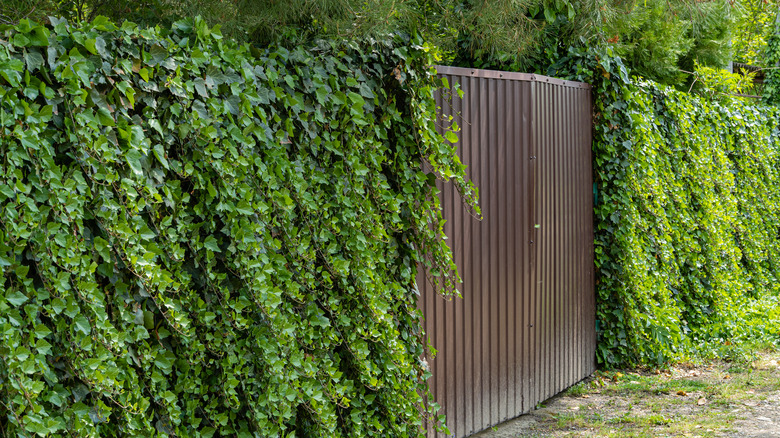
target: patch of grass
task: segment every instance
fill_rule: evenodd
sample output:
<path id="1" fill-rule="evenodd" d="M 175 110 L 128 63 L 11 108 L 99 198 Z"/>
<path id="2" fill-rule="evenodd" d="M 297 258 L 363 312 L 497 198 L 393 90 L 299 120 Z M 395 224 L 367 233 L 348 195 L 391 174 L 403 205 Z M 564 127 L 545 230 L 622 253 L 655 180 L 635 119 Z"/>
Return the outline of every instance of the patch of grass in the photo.
<path id="1" fill-rule="evenodd" d="M 590 436 L 608 437 L 615 436 L 623 437 L 654 438 L 660 435 L 667 436 L 684 436 L 689 433 L 694 433 L 698 436 L 705 437 L 718 436 L 717 433 L 727 430 L 729 426 L 729 422 L 733 420 L 733 415 L 722 414 L 711 416 L 703 415 L 687 416 L 675 418 L 669 415 L 655 414 L 649 414 L 642 412 L 625 412 L 610 417 L 596 413 L 561 413 L 554 416 L 552 424 L 548 424 L 548 430 L 567 431 L 587 430 Z"/>
<path id="2" fill-rule="evenodd" d="M 671 424 L 671 420 L 662 415 L 655 414 L 653 415 L 648 415 L 642 419 L 649 425 L 654 425 L 659 426 Z"/>
<path id="3" fill-rule="evenodd" d="M 589 383 L 581 382 L 574 385 L 567 390 L 563 395 L 573 397 L 578 397 L 588 393 L 591 388 Z"/>
<path id="4" fill-rule="evenodd" d="M 556 422 L 556 426 L 560 429 L 570 428 L 575 427 L 586 427 L 591 420 L 584 415 L 578 414 L 562 413 L 554 416 Z"/>
<path id="5" fill-rule="evenodd" d="M 627 413 L 622 414 L 622 415 L 615 417 L 606 420 L 606 424 L 636 424 L 636 417 Z"/>
<path id="6" fill-rule="evenodd" d="M 631 375 L 627 379 L 624 374 L 623 377 L 611 379 L 614 383 L 604 388 L 602 392 L 618 395 L 629 395 L 632 393 L 637 393 L 657 395 L 668 394 L 674 394 L 680 391 L 685 392 L 706 392 L 711 390 L 711 383 L 701 380 L 692 379 L 688 380 L 674 380 L 664 375 L 656 376 Z"/>
<path id="7" fill-rule="evenodd" d="M 570 397 L 564 403 L 563 410 L 541 421 L 535 431 L 544 436 L 581 436 L 630 438 L 681 437 L 687 436 L 716 437 L 735 431 L 735 421 L 750 414 L 744 409 L 738 411 L 734 409 L 750 401 L 758 402 L 780 389 L 780 370 L 778 366 L 778 354 L 773 354 L 773 359 L 764 354 L 762 360 L 743 363 L 706 362 L 697 368 L 675 368 L 664 372 L 598 371 L 591 380 L 572 386 L 565 394 Z M 552 402 L 549 406 L 555 410 L 556 403 Z"/>
<path id="8" fill-rule="evenodd" d="M 748 365 L 740 363 L 741 364 L 734 364 L 728 368 L 727 372 L 734 374 L 739 374 L 748 372 L 752 371 Z"/>

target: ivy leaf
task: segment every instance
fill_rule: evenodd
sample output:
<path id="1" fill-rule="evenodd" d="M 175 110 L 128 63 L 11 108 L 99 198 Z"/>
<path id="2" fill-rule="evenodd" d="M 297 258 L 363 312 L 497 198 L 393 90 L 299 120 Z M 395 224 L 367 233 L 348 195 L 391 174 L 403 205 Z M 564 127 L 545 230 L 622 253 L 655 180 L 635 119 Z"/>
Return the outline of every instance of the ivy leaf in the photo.
<path id="1" fill-rule="evenodd" d="M 35 330 L 35 336 L 38 338 L 44 338 L 48 336 L 48 335 L 52 333 L 51 331 L 46 325 L 42 324 L 37 324 Z"/>
<path id="2" fill-rule="evenodd" d="M 91 327 L 89 322 L 87 318 L 82 315 L 78 315 L 74 320 L 75 325 L 76 329 L 86 335 L 89 335 L 91 331 Z"/>
<path id="3" fill-rule="evenodd" d="M 94 245 L 96 250 L 101 257 L 106 261 L 111 261 L 109 242 L 98 236 L 94 238 Z"/>
<path id="4" fill-rule="evenodd" d="M 50 31 L 46 28 L 42 26 L 36 26 L 31 32 L 27 34 L 29 38 L 31 46 L 44 47 L 49 45 L 49 39 Z"/>
<path id="5" fill-rule="evenodd" d="M 205 239 L 204 243 L 204 247 L 214 252 L 221 252 L 217 241 L 213 236 L 209 236 Z"/>
<path id="6" fill-rule="evenodd" d="M 168 52 L 165 48 L 158 44 L 156 44 L 151 47 L 149 51 L 150 59 L 149 63 L 153 66 L 159 65 L 163 61 L 169 56 Z"/>
<path id="7" fill-rule="evenodd" d="M 328 101 L 327 100 L 329 93 L 325 87 L 326 86 L 322 86 L 317 88 L 315 92 L 317 97 L 317 101 L 321 104 L 323 104 Z"/>
<path id="8" fill-rule="evenodd" d="M 164 374 L 170 374 L 174 360 L 174 356 L 167 351 L 162 351 L 164 352 L 159 353 L 155 356 L 154 363 Z"/>
<path id="9" fill-rule="evenodd" d="M 96 46 L 96 40 L 94 39 L 88 39 L 84 41 L 84 46 L 88 51 L 94 55 L 97 55 L 98 53 Z"/>
<path id="10" fill-rule="evenodd" d="M 158 159 L 165 169 L 169 169 L 169 164 L 166 158 L 165 157 L 165 152 L 162 145 L 158 144 L 156 144 L 153 149 L 153 152 L 156 158 Z"/>
<path id="11" fill-rule="evenodd" d="M 0 61 L 0 77 L 4 78 L 10 85 L 12 87 L 18 87 L 21 77 L 20 72 L 23 71 L 25 66 L 23 62 L 14 58 L 12 58 L 4 61 Z"/>
<path id="12" fill-rule="evenodd" d="M 454 144 L 459 142 L 459 140 L 458 135 L 454 132 L 449 130 L 445 132 L 445 137 L 449 142 Z"/>
<path id="13" fill-rule="evenodd" d="M 107 17 L 103 16 L 97 16 L 92 22 L 91 24 L 96 30 L 101 31 L 105 31 L 109 32 L 113 31 L 117 29 L 116 25 L 111 22 Z"/>
<path id="14" fill-rule="evenodd" d="M 98 108 L 98 119 L 102 126 L 106 126 L 111 127 L 116 126 L 115 120 L 110 112 L 106 108 Z"/>
<path id="15" fill-rule="evenodd" d="M 105 40 L 101 37 L 97 37 L 95 40 L 95 48 L 98 54 L 103 58 L 108 58 L 109 56 L 106 50 L 107 46 Z"/>
<path id="16" fill-rule="evenodd" d="M 143 176 L 143 169 L 141 164 L 141 160 L 143 156 L 138 150 L 132 149 L 125 153 L 125 157 L 126 161 L 133 172 L 137 176 Z"/>
<path id="17" fill-rule="evenodd" d="M 18 307 L 28 301 L 28 297 L 20 292 L 16 291 L 9 294 L 5 297 L 7 302 L 8 302 L 13 306 Z"/>
<path id="18" fill-rule="evenodd" d="M 354 92 L 349 92 L 349 99 L 353 102 L 354 106 L 358 106 L 361 107 L 365 105 L 365 101 L 362 96 Z"/>
<path id="19" fill-rule="evenodd" d="M 44 65 L 44 60 L 42 54 L 35 50 L 26 50 L 25 53 L 25 61 L 28 69 L 32 72 L 37 71 L 40 67 Z"/>
<path id="20" fill-rule="evenodd" d="M 134 108 L 135 98 L 135 91 L 132 87 L 128 81 L 121 81 L 116 83 L 116 87 L 124 94 L 130 104 L 130 108 Z"/>
<path id="21" fill-rule="evenodd" d="M 138 73 L 144 81 L 149 82 L 150 77 L 148 69 L 144 67 L 139 69 Z"/>
<path id="22" fill-rule="evenodd" d="M 550 7 L 545 5 L 544 10 L 544 14 L 545 18 L 548 23 L 554 23 L 556 18 L 556 12 Z"/>
<path id="23" fill-rule="evenodd" d="M 237 211 L 242 214 L 246 215 L 250 215 L 254 214 L 254 212 L 249 203 L 250 202 L 244 201 L 240 201 L 236 206 L 236 211 Z"/>

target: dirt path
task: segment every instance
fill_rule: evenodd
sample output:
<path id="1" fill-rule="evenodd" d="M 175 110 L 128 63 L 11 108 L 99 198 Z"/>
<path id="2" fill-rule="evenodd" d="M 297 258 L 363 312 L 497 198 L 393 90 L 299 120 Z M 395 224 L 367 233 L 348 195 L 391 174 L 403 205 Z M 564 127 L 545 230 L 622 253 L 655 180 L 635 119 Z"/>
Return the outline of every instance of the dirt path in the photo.
<path id="1" fill-rule="evenodd" d="M 696 367 L 679 367 L 663 372 L 601 372 L 547 402 L 539 409 L 490 430 L 477 434 L 474 438 L 563 437 L 619 437 L 623 438 L 700 437 L 767 438 L 780 436 L 780 353 L 761 354 L 758 361 L 740 366 L 726 363 L 712 363 Z"/>

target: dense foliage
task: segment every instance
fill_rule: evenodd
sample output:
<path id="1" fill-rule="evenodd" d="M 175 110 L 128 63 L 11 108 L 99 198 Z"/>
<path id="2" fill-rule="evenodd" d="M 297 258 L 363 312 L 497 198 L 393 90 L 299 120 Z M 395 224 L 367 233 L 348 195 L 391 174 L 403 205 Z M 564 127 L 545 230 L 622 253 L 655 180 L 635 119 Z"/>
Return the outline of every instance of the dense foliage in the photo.
<path id="1" fill-rule="evenodd" d="M 780 274 L 780 142 L 777 122 L 779 109 L 732 100 L 718 102 L 637 79 L 631 80 L 619 59 L 609 52 L 598 53 L 572 50 L 551 73 L 594 83 L 594 177 L 597 190 L 596 219 L 597 318 L 600 322 L 598 361 L 608 366 L 643 364 L 660 364 L 697 355 L 728 355 L 740 352 L 732 347 L 748 341 L 780 341 L 780 310 L 777 306 Z"/>
<path id="2" fill-rule="evenodd" d="M 634 73 L 661 83 L 687 87 L 690 82 L 688 72 L 693 70 L 695 61 L 704 66 L 726 67 L 733 56 L 730 43 L 735 22 L 733 17 L 734 3 L 723 0 L 707 2 L 691 2 L 686 0 L 598 1 L 581 0 L 573 2 L 573 14 L 564 13 L 565 9 L 547 16 L 547 20 L 532 33 L 523 33 L 535 42 L 530 44 L 498 45 L 468 32 L 459 33 L 459 44 L 454 63 L 464 66 L 472 66 L 510 71 L 536 71 L 542 73 L 558 58 L 557 52 L 571 46 L 600 47 L 610 46 Z M 560 4 L 565 2 L 544 2 Z"/>
<path id="3" fill-rule="evenodd" d="M 354 40 L 389 31 L 420 32 L 428 43 L 441 49 L 445 63 L 473 67 L 497 67 L 514 71 L 532 71 L 540 66 L 546 69 L 549 48 L 565 47 L 585 41 L 588 46 L 600 46 L 610 42 L 636 74 L 672 85 L 689 80 L 681 70 L 692 71 L 694 60 L 706 66 L 725 67 L 731 59 L 730 39 L 750 38 L 757 25 L 749 25 L 754 9 L 741 7 L 741 3 L 728 0 L 699 1 L 691 0 L 337 0 L 23 0 L 5 0 L 0 8 L 0 20 L 12 21 L 28 15 L 42 19 L 49 15 L 61 15 L 77 20 L 89 20 L 97 14 L 106 15 L 119 22 L 128 19 L 152 25 L 169 23 L 177 18 L 201 15 L 212 25 L 220 24 L 227 38 L 263 45 L 281 39 L 289 47 L 311 38 L 327 36 Z M 738 16 L 741 32 L 732 32 Z M 762 0 L 742 0 L 746 2 L 758 2 Z"/>
<path id="4" fill-rule="evenodd" d="M 253 49 L 228 42 L 201 20 L 176 22 L 171 30 L 147 29 L 97 18 L 91 24 L 77 25 L 53 18 L 51 28 L 23 20 L 15 27 L 0 27 L 0 264 L 0 430 L 3 436 L 376 436 L 416 436 L 435 409 L 428 396 L 424 338 L 419 327 L 415 281 L 418 260 L 426 259 L 430 272 L 446 274 L 454 265 L 442 238 L 442 221 L 434 183 L 437 176 L 454 179 L 468 200 L 475 199 L 451 144 L 437 134 L 429 54 L 414 40 L 320 45 L 309 50 Z M 442 288 L 451 289 L 453 279 L 445 276 Z"/>
<path id="5" fill-rule="evenodd" d="M 733 59 L 736 61 L 763 67 L 768 65 L 765 60 L 764 56 L 768 38 L 773 31 L 777 12 L 780 8 L 780 0 L 742 0 L 734 11 L 736 16 L 732 42 Z"/>
<path id="6" fill-rule="evenodd" d="M 705 66 L 723 68 L 732 60 L 732 52 L 730 47 L 733 9 L 732 2 L 726 1 L 701 2 L 691 5 L 686 2 L 662 0 L 647 0 L 626 11 L 625 20 L 615 20 L 606 32 L 613 35 L 615 53 L 623 59 L 626 66 L 635 74 L 665 84 L 675 85 L 689 83 L 689 77 L 685 72 L 693 71 L 695 62 Z"/>
<path id="7" fill-rule="evenodd" d="M 764 55 L 764 60 L 765 64 L 768 68 L 765 74 L 765 80 L 763 94 L 763 99 L 766 103 L 774 105 L 780 104 L 780 20 L 780 9 L 778 13 L 775 23 L 772 27 L 768 37 Z"/>

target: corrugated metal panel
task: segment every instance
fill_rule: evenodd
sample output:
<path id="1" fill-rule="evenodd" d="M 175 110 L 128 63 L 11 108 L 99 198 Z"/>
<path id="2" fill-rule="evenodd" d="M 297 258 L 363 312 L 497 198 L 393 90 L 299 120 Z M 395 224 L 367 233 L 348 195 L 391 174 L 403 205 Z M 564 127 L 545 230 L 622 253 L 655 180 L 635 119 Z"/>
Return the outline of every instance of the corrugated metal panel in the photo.
<path id="1" fill-rule="evenodd" d="M 591 97 L 589 85 L 534 75 L 439 66 L 439 74 L 463 89 L 463 99 L 445 92 L 437 98 L 444 115 L 460 114 L 459 152 L 472 181 L 479 187 L 484 221 L 473 219 L 451 186 L 442 186 L 441 198 L 447 223 L 445 229 L 461 274 L 463 298 L 448 301 L 435 294 L 422 276 L 418 279 L 426 331 L 438 355 L 430 360 L 433 376 L 429 382 L 436 401 L 441 404 L 453 437 L 464 437 L 531 410 L 534 406 L 595 371 L 595 301 L 593 261 L 591 146 Z M 429 429 L 429 438 L 438 435 Z"/>

